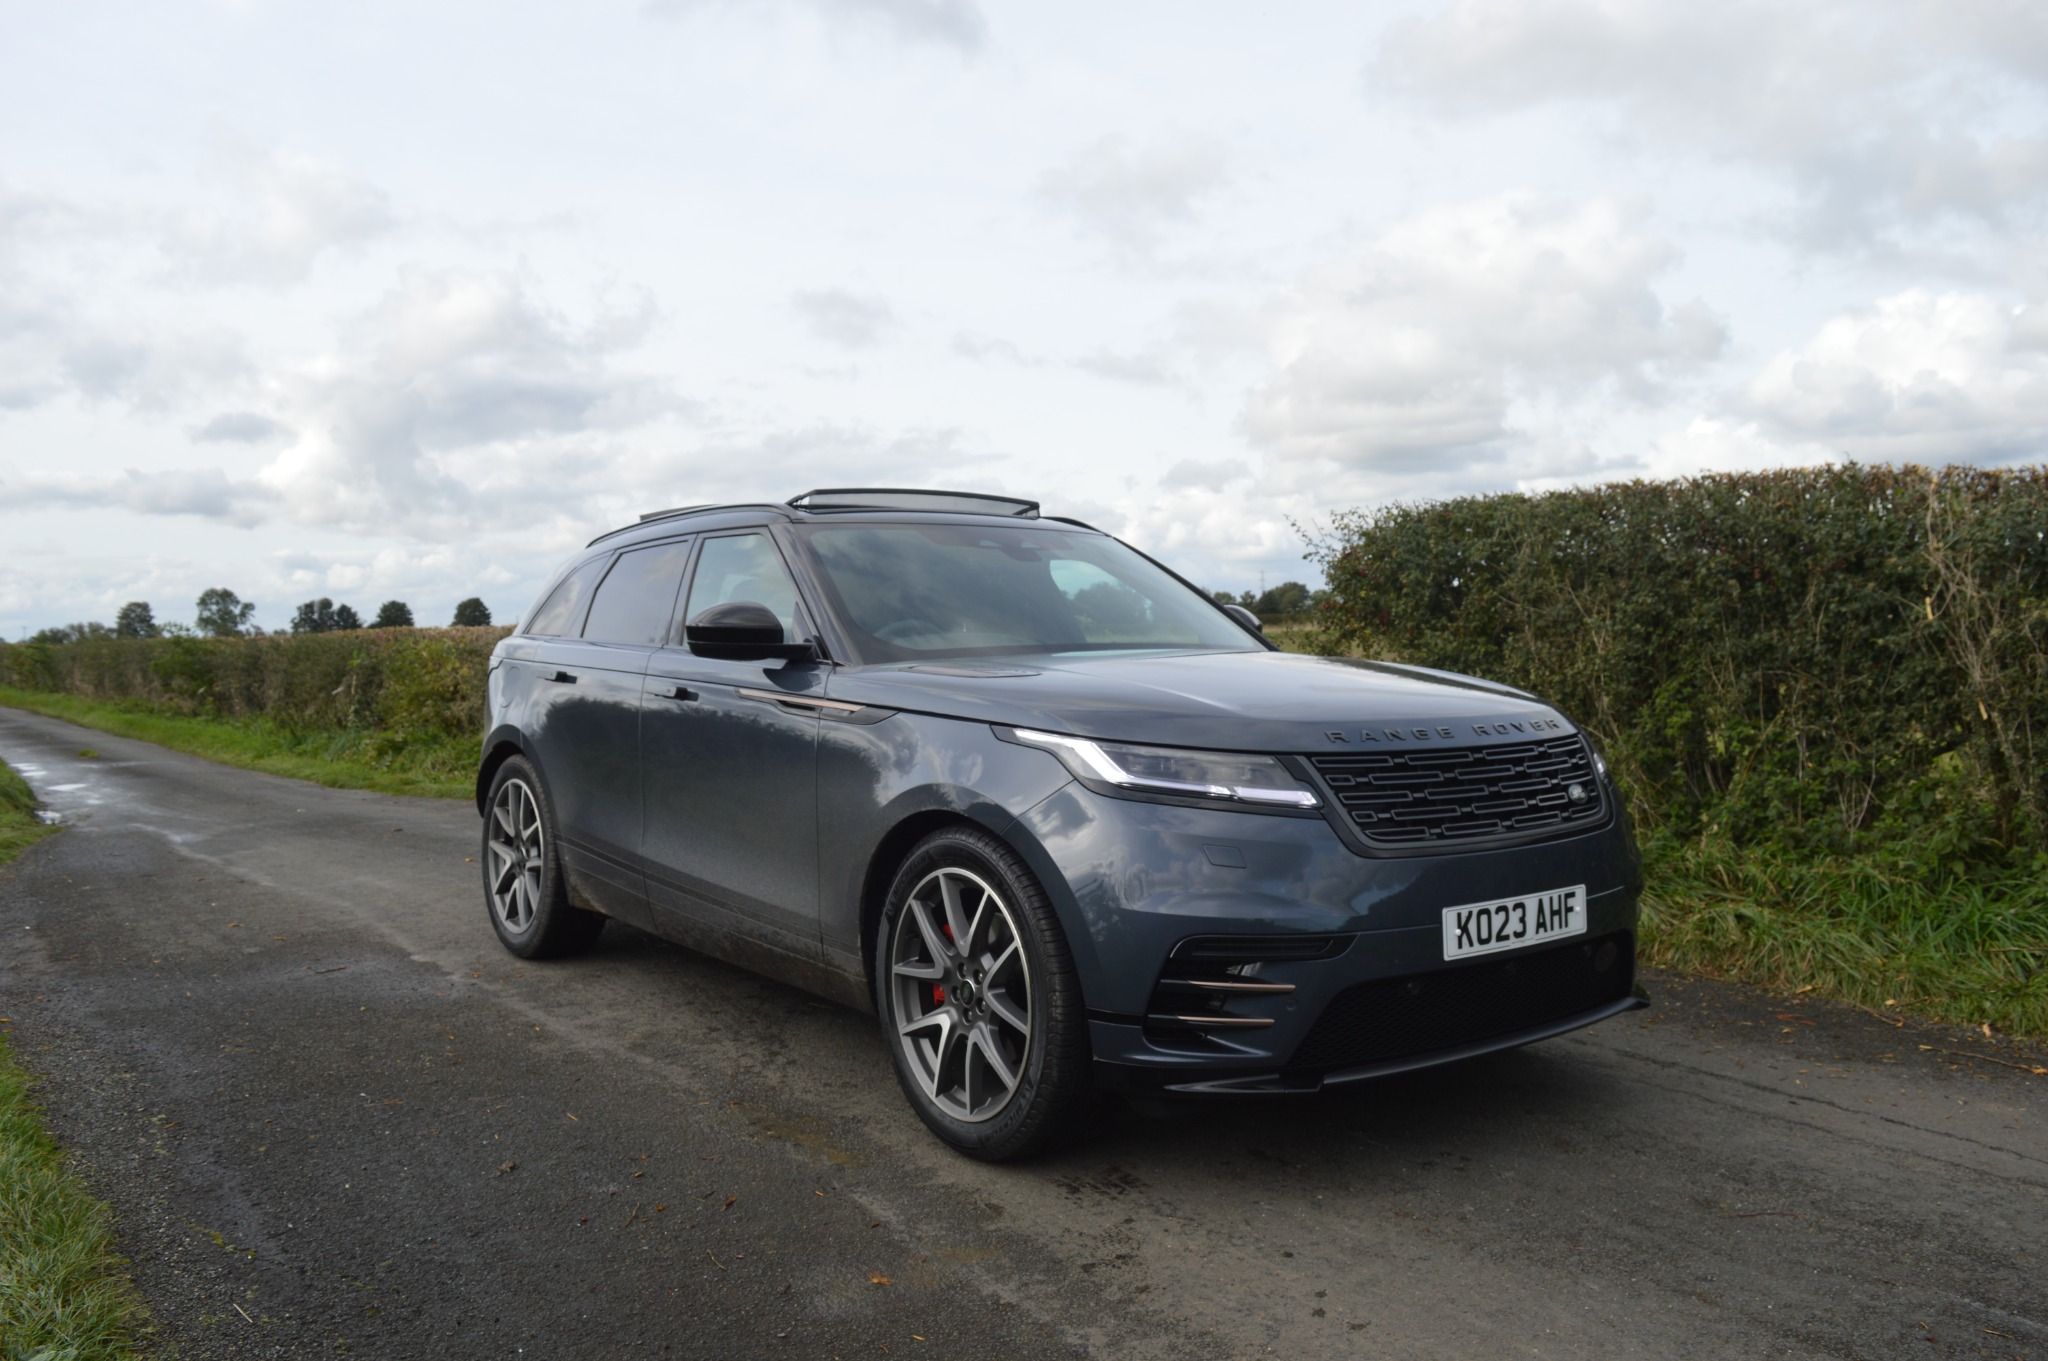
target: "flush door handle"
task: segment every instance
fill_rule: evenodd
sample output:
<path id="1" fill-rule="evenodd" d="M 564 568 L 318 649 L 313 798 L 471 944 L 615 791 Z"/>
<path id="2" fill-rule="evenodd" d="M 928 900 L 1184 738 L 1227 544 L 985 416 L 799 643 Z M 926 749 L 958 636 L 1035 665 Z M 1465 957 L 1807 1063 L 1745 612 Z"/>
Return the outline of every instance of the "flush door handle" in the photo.
<path id="1" fill-rule="evenodd" d="M 685 686 L 676 685 L 669 691 L 665 697 L 682 702 L 695 702 L 699 697 L 698 692 L 692 690 Z"/>
<path id="2" fill-rule="evenodd" d="M 545 679 L 554 683 L 573 684 L 577 683 L 577 676 L 562 669 Z"/>

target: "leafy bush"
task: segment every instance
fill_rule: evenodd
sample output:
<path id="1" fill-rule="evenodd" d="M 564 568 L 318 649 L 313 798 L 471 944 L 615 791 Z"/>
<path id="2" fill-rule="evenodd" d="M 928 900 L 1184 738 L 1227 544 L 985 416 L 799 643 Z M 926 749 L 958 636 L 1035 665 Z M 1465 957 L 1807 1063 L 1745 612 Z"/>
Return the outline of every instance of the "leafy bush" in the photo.
<path id="1" fill-rule="evenodd" d="M 1645 819 L 1681 838 L 1708 836 L 1815 852 L 1845 852 L 1881 843 L 1930 861 L 1953 863 L 2014 848 L 2048 848 L 2048 468 L 2000 471 L 1846 466 L 1624 484 L 1544 494 L 1478 497 L 1341 516 L 1318 550 L 1331 588 L 1319 620 L 1329 640 L 1382 655 L 1506 680 L 1552 699 L 1590 731 L 1633 791 Z"/>

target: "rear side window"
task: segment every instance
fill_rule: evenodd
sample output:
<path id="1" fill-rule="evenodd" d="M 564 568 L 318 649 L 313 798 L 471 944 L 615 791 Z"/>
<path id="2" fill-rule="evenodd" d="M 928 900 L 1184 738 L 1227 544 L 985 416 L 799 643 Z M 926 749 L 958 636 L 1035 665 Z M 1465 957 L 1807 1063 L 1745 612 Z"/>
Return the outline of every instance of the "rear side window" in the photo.
<path id="1" fill-rule="evenodd" d="M 588 641 L 655 646 L 664 642 L 688 553 L 688 539 L 622 553 L 597 590 L 582 635 Z"/>
<path id="2" fill-rule="evenodd" d="M 560 582 L 533 617 L 525 630 L 529 636 L 569 636 L 575 633 L 592 588 L 605 566 L 605 559 L 598 558 L 576 569 Z"/>
<path id="3" fill-rule="evenodd" d="M 779 619 L 786 639 L 797 638 L 797 588 L 776 547 L 765 534 L 751 533 L 710 539 L 705 542 L 694 574 L 684 618 L 692 619 L 712 605 L 744 601 L 758 603 L 769 609 Z"/>

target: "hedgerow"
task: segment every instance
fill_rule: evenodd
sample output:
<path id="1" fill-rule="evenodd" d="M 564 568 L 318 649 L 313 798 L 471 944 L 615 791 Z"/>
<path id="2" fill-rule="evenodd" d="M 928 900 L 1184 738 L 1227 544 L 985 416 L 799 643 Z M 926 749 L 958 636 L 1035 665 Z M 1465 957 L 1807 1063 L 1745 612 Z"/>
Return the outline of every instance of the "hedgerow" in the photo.
<path id="1" fill-rule="evenodd" d="M 1810 986 L 1875 1007 L 1901 999 L 1942 1017 L 2048 1034 L 2048 470 L 1848 466 L 1456 499 L 1342 515 L 1314 549 L 1330 588 L 1317 620 L 1319 646 L 1504 679 L 1553 701 L 1592 734 L 1619 777 L 1646 840 L 1645 947 L 1650 960 L 1777 985 Z"/>
<path id="2" fill-rule="evenodd" d="M 293 736 L 332 733 L 347 736 L 351 750 L 392 768 L 450 769 L 474 758 L 484 722 L 489 653 L 507 629 L 488 628 L 380 629 L 238 638 L 97 639 L 61 644 L 0 644 L 0 685 L 138 705 L 163 713 L 265 725 Z"/>
<path id="3" fill-rule="evenodd" d="M 1912 841 L 1918 853 L 1947 858 L 2048 846 L 2048 470 L 1850 466 L 1458 499 L 1340 516 L 1317 550 L 1331 591 L 1318 623 L 1339 646 L 1510 681 L 1553 700 L 1591 732 L 1635 794 L 1643 819 L 1680 837 L 1719 834 L 1738 842 L 1831 852 Z"/>

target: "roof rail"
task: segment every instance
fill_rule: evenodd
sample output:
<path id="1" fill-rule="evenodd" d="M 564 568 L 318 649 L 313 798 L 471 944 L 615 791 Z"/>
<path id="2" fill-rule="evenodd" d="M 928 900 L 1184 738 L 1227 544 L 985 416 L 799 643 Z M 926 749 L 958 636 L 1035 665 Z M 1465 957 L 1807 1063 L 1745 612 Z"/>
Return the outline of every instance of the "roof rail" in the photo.
<path id="1" fill-rule="evenodd" d="M 705 504 L 680 507 L 641 514 L 635 523 L 619 527 L 596 536 L 587 543 L 586 547 L 657 521 L 702 514 L 717 513 L 745 510 L 767 510 L 775 512 L 785 520 L 792 519 L 788 505 L 777 503 L 735 503 L 731 504 Z"/>
<path id="2" fill-rule="evenodd" d="M 931 511 L 976 514 L 991 514 L 1022 518 L 1039 518 L 1039 503 L 1025 499 L 978 493 L 908 488 L 827 488 L 808 491 L 788 499 L 788 506 L 811 512 L 849 511 L 878 509 Z"/>

